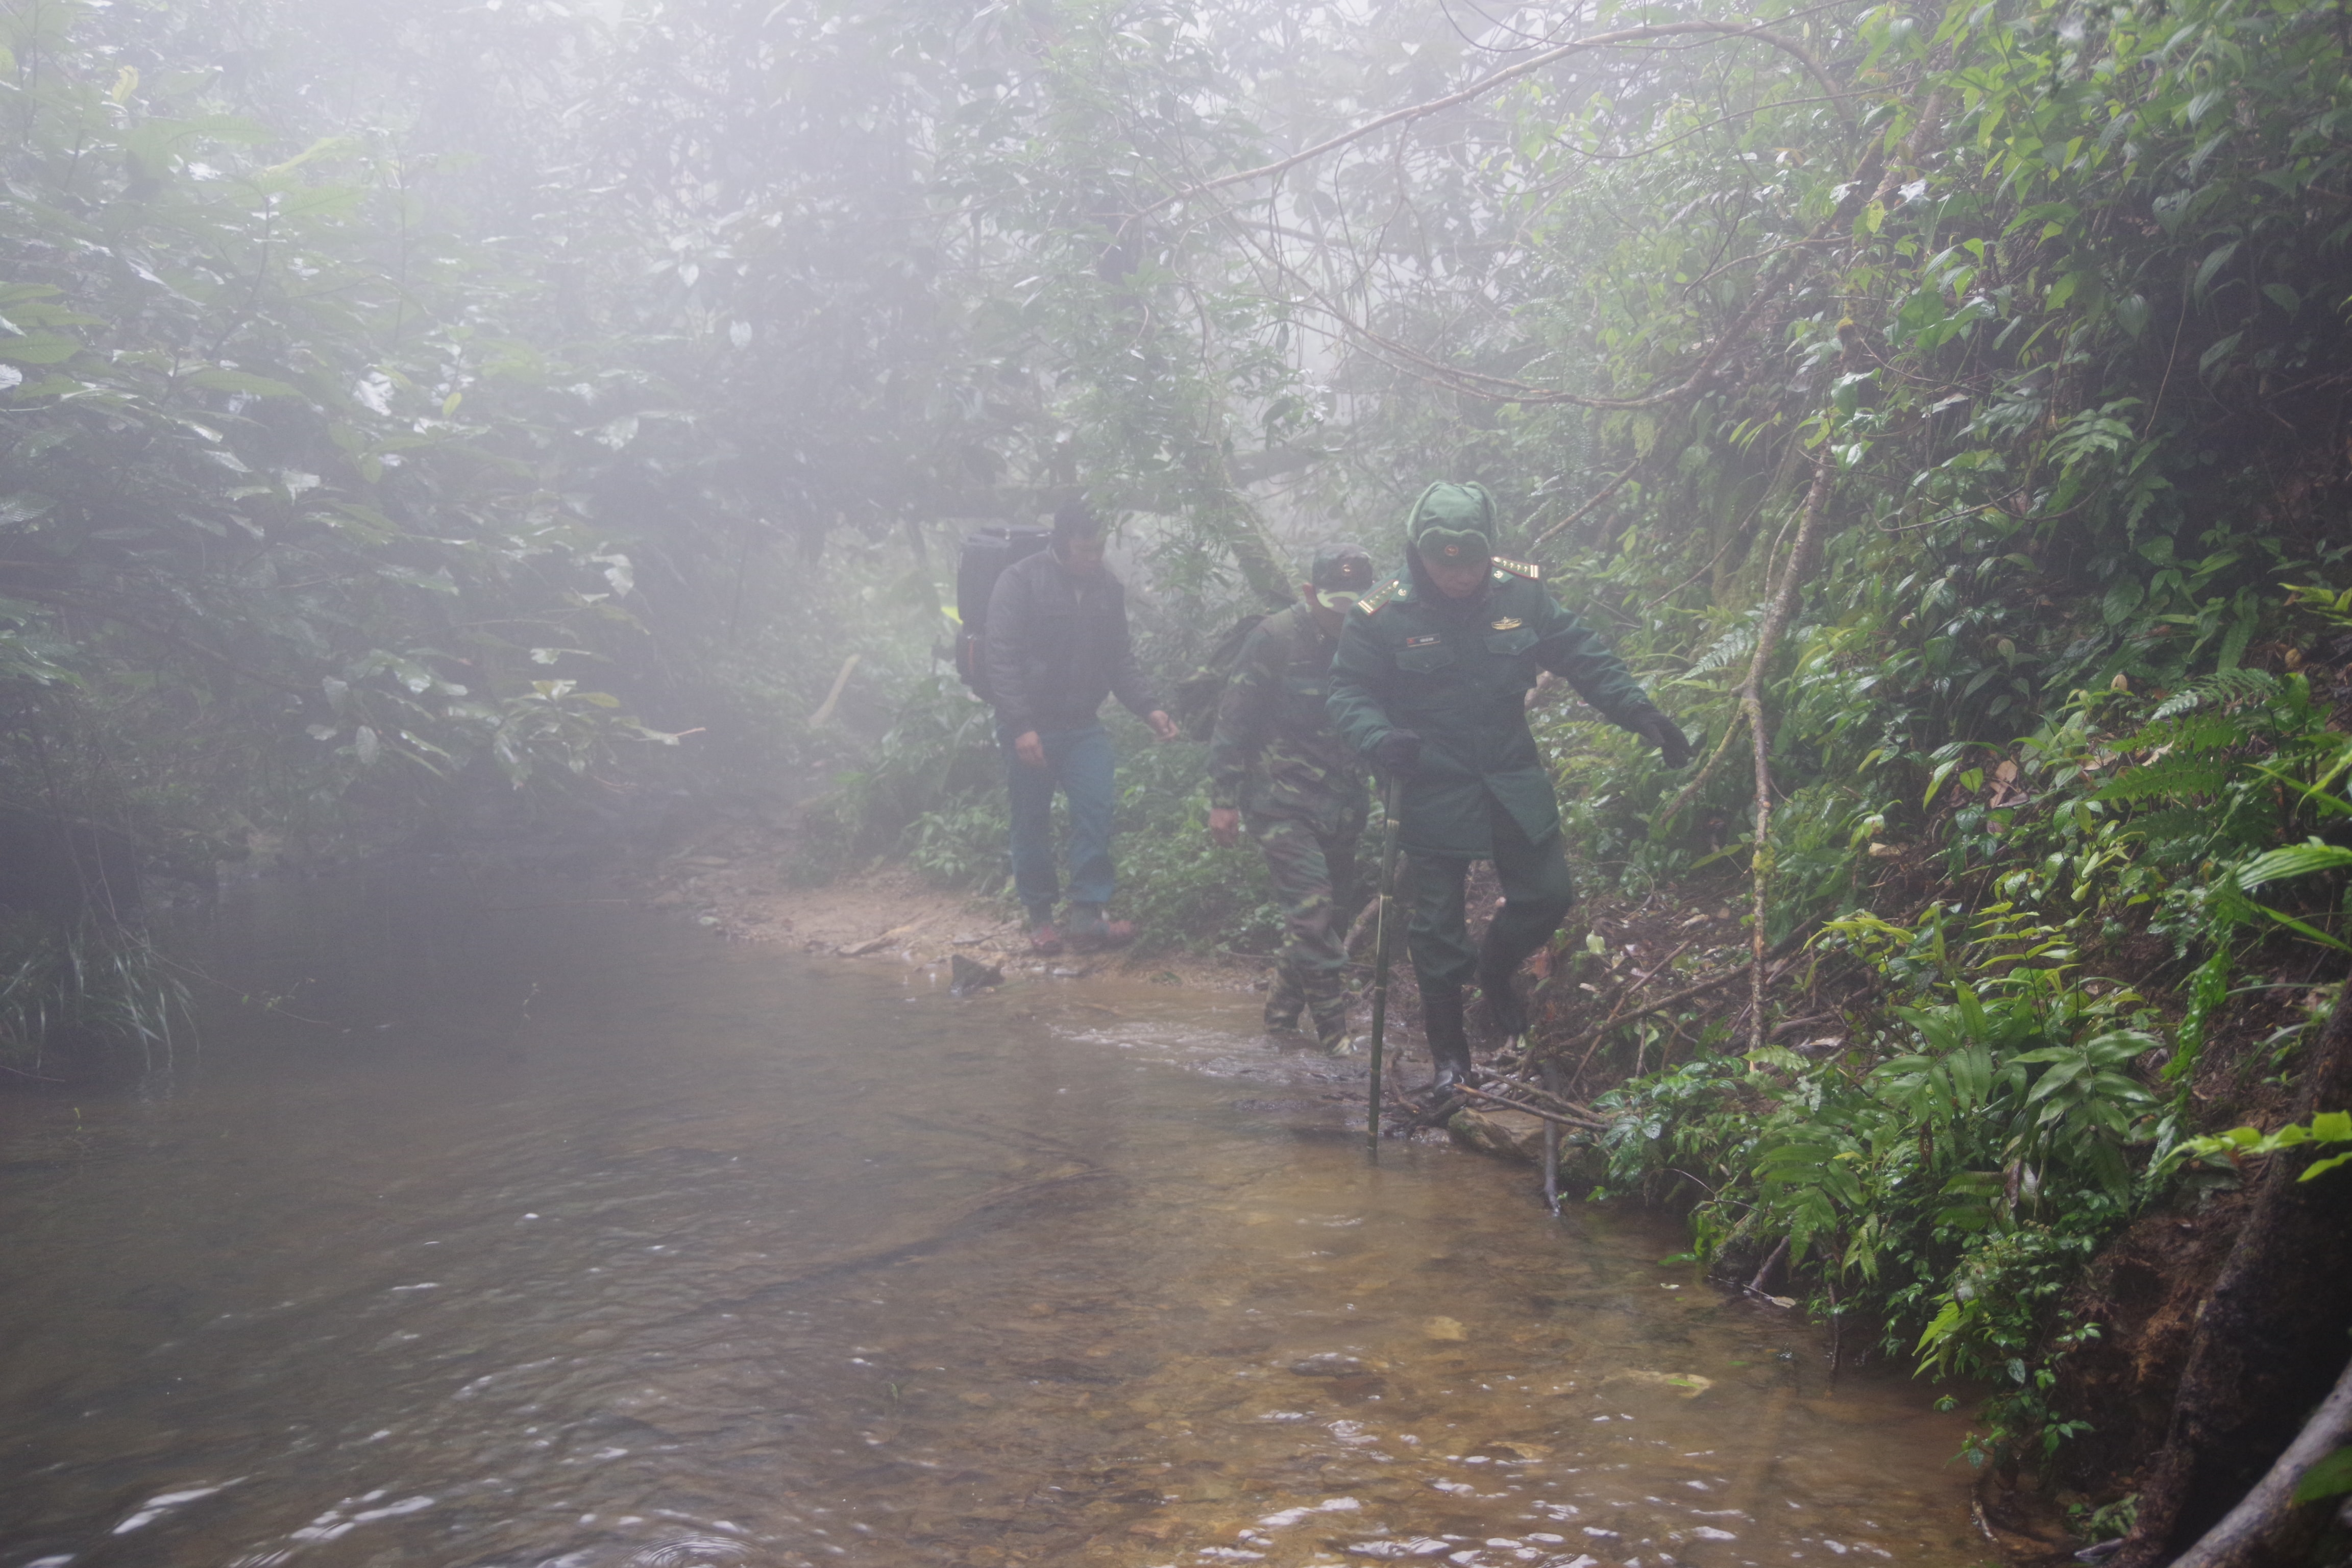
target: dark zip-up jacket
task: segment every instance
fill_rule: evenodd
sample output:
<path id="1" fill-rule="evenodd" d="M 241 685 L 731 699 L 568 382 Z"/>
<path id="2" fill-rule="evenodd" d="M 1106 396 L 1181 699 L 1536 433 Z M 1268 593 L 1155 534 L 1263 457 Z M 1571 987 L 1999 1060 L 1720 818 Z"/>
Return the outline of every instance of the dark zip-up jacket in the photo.
<path id="1" fill-rule="evenodd" d="M 1459 602 L 1437 595 L 1417 573 L 1393 580 L 1360 602 L 1344 624 L 1331 674 L 1328 712 L 1333 724 L 1358 750 L 1368 753 L 1393 729 L 1412 730 L 1423 740 L 1420 762 L 1403 787 L 1401 842 L 1409 852 L 1481 859 L 1491 855 L 1488 801 L 1499 802 L 1530 841 L 1540 844 L 1559 829 L 1553 779 L 1529 731 L 1523 698 L 1543 668 L 1561 676 L 1608 720 L 1635 731 L 1655 708 L 1616 655 L 1541 585 L 1538 567 L 1500 559 L 1480 595 Z"/>
<path id="2" fill-rule="evenodd" d="M 1126 616 L 1123 586 L 1106 570 L 1082 579 L 1065 570 L 1051 549 L 1035 552 L 1004 569 L 992 593 L 984 638 L 992 700 L 999 720 L 1013 733 L 1077 730 L 1094 724 L 1105 697 L 1115 694 L 1123 705 L 1141 718 L 1161 706 L 1133 654 Z"/>

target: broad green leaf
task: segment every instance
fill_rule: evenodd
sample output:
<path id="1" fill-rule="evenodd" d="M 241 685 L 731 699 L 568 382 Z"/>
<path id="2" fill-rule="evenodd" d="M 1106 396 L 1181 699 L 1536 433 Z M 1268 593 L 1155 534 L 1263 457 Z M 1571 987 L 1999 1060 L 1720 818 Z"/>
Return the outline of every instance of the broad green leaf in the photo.
<path id="1" fill-rule="evenodd" d="M 59 364 L 72 358 L 82 347 L 78 340 L 59 334 L 38 331 L 23 336 L 0 339 L 0 360 L 16 364 L 41 365 Z"/>
<path id="2" fill-rule="evenodd" d="M 2297 1504 L 2309 1503 L 2352 1492 L 2352 1446 L 2336 1449 L 2314 1464 L 2298 1479 L 2291 1500 Z"/>
<path id="3" fill-rule="evenodd" d="M 2273 881 L 2352 867 L 2352 848 L 2326 844 L 2315 837 L 2304 844 L 2287 847 L 2255 857 L 2242 868 L 2237 878 L 2240 888 L 2251 891 Z"/>

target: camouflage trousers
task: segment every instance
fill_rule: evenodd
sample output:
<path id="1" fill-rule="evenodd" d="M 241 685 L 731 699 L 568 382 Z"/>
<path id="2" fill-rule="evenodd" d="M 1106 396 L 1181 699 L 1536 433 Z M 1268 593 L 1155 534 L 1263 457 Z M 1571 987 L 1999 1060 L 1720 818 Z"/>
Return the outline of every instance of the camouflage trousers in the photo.
<path id="1" fill-rule="evenodd" d="M 1318 1039 L 1344 1032 L 1347 1010 L 1345 941 L 1348 922 L 1357 906 L 1356 848 L 1362 826 L 1361 816 L 1352 816 L 1335 831 L 1319 831 L 1314 825 L 1297 817 L 1263 816 L 1245 814 L 1245 826 L 1260 847 L 1283 910 L 1286 940 L 1276 961 L 1276 982 L 1266 1007 L 1266 1021 L 1276 1027 L 1289 1027 L 1303 1008 L 1312 1018 Z"/>

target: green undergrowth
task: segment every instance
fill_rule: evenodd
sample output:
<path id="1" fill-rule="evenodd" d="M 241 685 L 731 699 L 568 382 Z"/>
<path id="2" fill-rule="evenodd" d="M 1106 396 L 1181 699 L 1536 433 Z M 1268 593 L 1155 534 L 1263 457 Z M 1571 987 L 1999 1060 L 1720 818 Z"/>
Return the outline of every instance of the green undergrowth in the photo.
<path id="1" fill-rule="evenodd" d="M 2057 1363 L 2103 1327 L 2064 1318 L 2061 1301 L 2096 1250 L 2148 1206 L 2174 1198 L 2205 1123 L 2287 1062 L 2312 1026 L 2308 1014 L 2214 1056 L 2231 1008 L 2344 951 L 2351 746 L 2302 672 L 2237 668 L 2141 694 L 2123 680 L 2074 697 L 2013 744 L 1953 743 L 1916 761 L 1926 780 L 1907 802 L 1893 796 L 1900 758 L 1843 787 L 1847 863 L 1885 872 L 1872 903 L 1824 902 L 1815 883 L 1784 889 L 1783 923 L 1810 930 L 1803 967 L 1783 984 L 1829 1004 L 1833 1018 L 1800 1051 L 1777 1039 L 1756 1050 L 1698 1047 L 1682 1065 L 1624 1081 L 1597 1102 L 1614 1125 L 1601 1139 L 1606 1194 L 1636 1193 L 1689 1206 L 1695 1255 L 1742 1281 L 1782 1247 L 1790 1294 L 1874 1338 L 1876 1352 L 1929 1376 L 1990 1387 L 1969 1457 L 1979 1462 L 2049 1464 L 2096 1416 L 2053 1404 Z"/>

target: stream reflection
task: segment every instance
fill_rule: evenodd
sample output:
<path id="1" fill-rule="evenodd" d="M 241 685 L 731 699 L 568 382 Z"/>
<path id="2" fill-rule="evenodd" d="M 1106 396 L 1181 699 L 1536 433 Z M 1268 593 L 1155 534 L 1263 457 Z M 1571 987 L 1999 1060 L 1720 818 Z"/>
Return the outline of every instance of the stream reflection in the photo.
<path id="1" fill-rule="evenodd" d="M 1043 981 L 960 1002 L 938 977 L 743 949 L 574 898 L 572 883 L 261 889 L 223 913 L 209 938 L 212 972 L 302 1016 L 223 1008 L 157 1091 L 0 1103 L 1 1430 L 11 1469 L 0 1507 L 0 1566 L 809 1564 L 1545 1563 L 1973 1563 L 1956 1421 L 1900 1377 L 1827 1377 L 1816 1336 L 1654 1261 L 1683 1245 L 1672 1222 L 1597 1209 L 1546 1220 L 1522 1172 L 1442 1149 L 1391 1148 L 1377 1169 L 1332 1121 L 1311 1065 L 1255 1036 L 1253 1000 Z"/>

